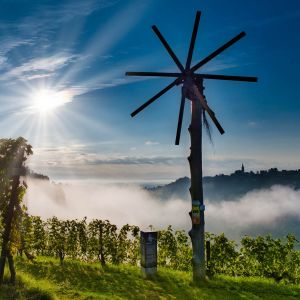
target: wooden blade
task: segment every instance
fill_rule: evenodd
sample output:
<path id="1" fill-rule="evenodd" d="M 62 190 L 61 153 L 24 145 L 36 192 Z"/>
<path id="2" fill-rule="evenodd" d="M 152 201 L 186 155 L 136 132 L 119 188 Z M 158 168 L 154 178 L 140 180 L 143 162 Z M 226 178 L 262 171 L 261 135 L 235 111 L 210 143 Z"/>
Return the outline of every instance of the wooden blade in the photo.
<path id="1" fill-rule="evenodd" d="M 178 77 L 182 75 L 182 73 L 175 73 L 157 72 L 126 72 L 125 75 L 128 76 L 144 76 L 161 77 Z"/>
<path id="2" fill-rule="evenodd" d="M 235 43 L 247 34 L 244 32 L 242 32 L 235 37 L 222 46 L 220 47 L 204 59 L 202 60 L 193 67 L 191 69 L 192 72 L 196 71 L 198 69 L 205 64 L 211 60 L 225 50 Z"/>
<path id="3" fill-rule="evenodd" d="M 203 96 L 200 92 L 196 84 L 193 85 L 193 90 L 194 94 L 196 97 L 196 99 L 199 99 L 203 108 L 206 110 L 213 122 L 217 128 L 219 130 L 220 134 L 224 134 L 225 132 L 221 125 L 220 124 L 215 116 L 215 114 L 209 107 L 206 101 Z"/>
<path id="4" fill-rule="evenodd" d="M 177 84 L 177 79 L 170 84 L 154 96 L 137 109 L 133 112 L 131 114 L 132 118 L 133 117 L 148 106 L 152 103 L 169 90 Z"/>
<path id="5" fill-rule="evenodd" d="M 211 79 L 224 80 L 240 81 L 247 82 L 257 82 L 258 80 L 258 78 L 257 77 L 241 76 L 221 75 L 207 74 L 194 74 L 194 77 L 197 78 Z"/>
<path id="6" fill-rule="evenodd" d="M 185 97 L 183 93 L 182 94 L 180 106 L 178 121 L 177 131 L 176 134 L 175 145 L 179 145 L 181 132 L 182 125 L 182 121 L 184 112 L 185 101 Z"/>
<path id="7" fill-rule="evenodd" d="M 215 116 L 214 112 L 208 107 L 208 104 L 206 108 L 205 108 L 213 122 L 219 131 L 221 135 L 225 133 L 224 129 L 222 127 Z M 201 102 L 202 104 L 202 101 Z"/>
<path id="8" fill-rule="evenodd" d="M 184 69 L 184 68 L 175 54 L 167 42 L 158 29 L 154 24 L 152 27 L 153 30 L 156 34 L 168 52 L 169 54 L 172 58 L 178 67 L 181 71 L 182 72 L 186 71 Z"/>
<path id="9" fill-rule="evenodd" d="M 195 43 L 196 38 L 199 24 L 200 20 L 201 12 L 199 11 L 197 11 L 195 20 L 194 25 L 194 26 L 191 39 L 190 44 L 188 55 L 186 63 L 186 69 L 189 69 L 191 64 L 192 57 L 194 49 Z"/>

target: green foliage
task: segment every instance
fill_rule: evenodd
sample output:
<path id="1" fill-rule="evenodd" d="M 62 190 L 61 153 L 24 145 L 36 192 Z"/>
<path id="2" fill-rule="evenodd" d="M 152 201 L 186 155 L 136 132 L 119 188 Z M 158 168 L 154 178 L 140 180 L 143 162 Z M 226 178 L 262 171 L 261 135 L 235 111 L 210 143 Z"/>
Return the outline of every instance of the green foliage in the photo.
<path id="1" fill-rule="evenodd" d="M 58 220 L 58 218 L 57 217 L 53 217 L 47 221 L 47 228 L 49 232 L 48 239 L 48 253 L 53 254 L 59 257 L 60 261 L 61 265 L 62 264 L 67 250 L 68 230 L 67 223 L 66 221 Z"/>
<path id="2" fill-rule="evenodd" d="M 33 231 L 31 243 L 32 247 L 31 249 L 34 250 L 36 255 L 44 255 L 46 250 L 47 237 L 46 230 L 46 223 L 38 216 L 31 216 Z"/>
<path id="3" fill-rule="evenodd" d="M 32 241 L 34 240 L 34 235 L 32 218 L 26 213 L 24 213 L 22 223 L 21 221 L 20 228 L 21 240 L 21 244 L 18 250 L 22 256 L 24 250 L 29 251 L 31 251 L 33 246 L 33 245 Z"/>
<path id="4" fill-rule="evenodd" d="M 23 232 L 25 247 L 37 255 L 57 256 L 63 264 L 64 259 L 79 259 L 85 261 L 99 261 L 103 267 L 108 263 L 116 265 L 125 263 L 133 265 L 139 264 L 140 258 L 140 244 L 139 227 L 126 224 L 119 229 L 108 221 L 95 219 L 89 222 L 85 218 L 81 220 L 60 220 L 54 217 L 44 222 L 39 217 L 26 215 L 23 219 Z M 207 262 L 207 275 L 212 276 L 219 274 L 234 276 L 259 276 L 287 282 L 300 283 L 300 251 L 296 250 L 297 239 L 289 234 L 285 240 L 274 239 L 270 236 L 263 237 L 259 236 L 255 238 L 245 237 L 241 240 L 241 244 L 238 248 L 235 242 L 227 238 L 224 233 L 217 235 L 206 232 L 206 241 L 210 241 L 210 258 Z M 174 231 L 170 225 L 164 230 L 160 231 L 158 237 L 158 265 L 176 270 L 191 271 L 191 262 L 192 252 L 190 239 L 184 230 Z"/>
<path id="5" fill-rule="evenodd" d="M 22 164 L 26 161 L 27 157 L 32 154 L 32 148 L 24 138 L 20 137 L 16 139 L 0 139 L 0 216 L 1 224 L 0 228 L 2 236 L 4 230 L 8 209 L 12 194 L 12 189 L 13 175 L 17 174 L 21 175 L 25 175 L 25 167 Z M 19 247 L 21 248 L 22 241 L 21 232 L 22 234 L 21 224 L 23 215 L 26 209 L 22 204 L 22 200 L 25 194 L 26 188 L 26 184 L 23 180 L 18 187 L 18 197 L 17 202 L 14 208 L 14 212 L 11 226 L 9 246 L 9 252 L 15 253 Z M 21 169 L 18 164 L 22 165 Z"/>
<path id="6" fill-rule="evenodd" d="M 239 257 L 238 265 L 242 267 L 237 269 L 238 275 L 259 276 L 273 278 L 277 281 L 284 280 L 292 282 L 299 282 L 300 262 L 300 252 L 295 250 L 294 248 L 297 241 L 295 237 L 291 235 L 287 236 L 285 241 L 278 239 L 274 239 L 269 235 L 265 237 L 259 236 L 255 238 L 244 237 L 241 241 L 240 259 Z"/>
<path id="7" fill-rule="evenodd" d="M 168 226 L 166 230 L 160 230 L 158 238 L 158 264 L 161 266 L 169 267 L 174 269 L 186 271 L 191 270 L 191 265 L 192 251 L 190 245 L 189 239 L 184 230 L 174 232 L 171 226 Z"/>
<path id="8" fill-rule="evenodd" d="M 223 274 L 234 276 L 257 276 L 261 277 L 272 278 L 277 282 L 281 281 L 293 283 L 300 283 L 300 251 L 295 249 L 297 241 L 293 235 L 288 235 L 285 240 L 273 238 L 269 235 L 265 237 L 259 236 L 255 238 L 245 236 L 241 241 L 241 248 L 237 250 L 235 242 L 227 239 L 224 234 L 218 236 L 207 233 L 206 237 L 211 243 L 211 258 L 208 264 L 208 275 Z"/>
<path id="9" fill-rule="evenodd" d="M 90 222 L 88 226 L 88 250 L 89 258 L 94 259 L 98 259 L 103 266 L 108 262 L 115 264 L 126 263 L 137 264 L 139 253 L 139 228 L 136 226 L 131 226 L 127 224 L 122 227 L 118 233 L 117 226 L 112 224 L 107 220 L 104 221 L 95 219 Z"/>
<path id="10" fill-rule="evenodd" d="M 211 255 L 210 259 L 208 263 L 208 271 L 209 275 L 218 274 L 223 274 L 234 275 L 236 267 L 236 261 L 239 254 L 236 249 L 236 243 L 228 239 L 223 233 L 218 235 L 207 233 L 205 238 L 210 241 L 211 247 Z"/>

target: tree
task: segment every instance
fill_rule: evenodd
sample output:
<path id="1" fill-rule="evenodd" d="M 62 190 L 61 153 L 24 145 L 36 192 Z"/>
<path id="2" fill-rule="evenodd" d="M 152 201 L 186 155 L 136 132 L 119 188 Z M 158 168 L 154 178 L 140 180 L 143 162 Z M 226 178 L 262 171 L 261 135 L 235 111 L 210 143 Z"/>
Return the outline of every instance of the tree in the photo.
<path id="1" fill-rule="evenodd" d="M 46 228 L 46 222 L 45 222 L 38 216 L 31 216 L 33 229 L 33 235 L 31 243 L 32 243 L 32 248 L 35 252 L 36 255 L 44 255 L 46 250 L 47 237 Z"/>
<path id="2" fill-rule="evenodd" d="M 108 234 L 108 230 L 111 225 L 108 220 L 103 221 L 101 220 L 95 219 L 90 222 L 88 226 L 89 243 L 89 250 L 90 256 L 95 257 L 100 261 L 103 267 L 106 263 L 107 258 L 109 251 L 108 249 L 112 242 L 112 241 L 107 240 L 109 239 Z"/>
<path id="3" fill-rule="evenodd" d="M 86 219 L 87 219 L 86 217 L 81 220 L 83 221 L 78 221 L 77 224 L 77 235 L 80 251 L 81 257 L 86 257 L 87 253 L 88 245 L 88 239 L 87 226 Z"/>
<path id="4" fill-rule="evenodd" d="M 119 232 L 117 238 L 117 256 L 116 263 L 127 263 L 129 262 L 136 265 L 138 257 L 139 242 L 138 235 L 139 231 L 139 227 L 126 224 L 126 225 L 122 226 L 122 227 Z"/>
<path id="5" fill-rule="evenodd" d="M 191 267 L 190 263 L 192 256 L 192 251 L 188 237 L 184 230 L 178 230 L 174 232 L 170 224 L 167 229 L 159 231 L 158 240 L 158 261 L 159 265 L 169 267 L 180 270 L 186 271 L 190 271 Z"/>
<path id="6" fill-rule="evenodd" d="M 58 256 L 60 260 L 60 262 L 62 265 L 67 251 L 68 243 L 67 245 L 68 235 L 68 225 L 67 221 L 58 220 L 58 218 L 57 217 L 53 217 L 47 221 L 48 228 L 49 232 L 49 243 L 48 245 L 50 254 L 52 252 Z"/>
<path id="7" fill-rule="evenodd" d="M 25 212 L 23 215 L 21 224 L 20 225 L 20 235 L 21 243 L 19 249 L 19 253 L 22 257 L 24 251 L 25 255 L 26 253 L 27 255 L 28 251 L 31 251 L 33 247 L 33 243 L 34 235 L 32 218 L 29 214 Z"/>
<path id="8" fill-rule="evenodd" d="M 219 235 L 211 234 L 206 232 L 206 238 L 210 241 L 211 245 L 211 254 L 210 259 L 208 263 L 208 275 L 218 274 L 222 274 L 235 275 L 236 263 L 237 258 L 239 253 L 235 250 L 236 244 L 234 241 L 228 239 L 223 233 Z"/>
<path id="9" fill-rule="evenodd" d="M 242 255 L 241 261 L 243 262 L 244 268 L 238 268 L 244 272 L 239 275 L 256 276 L 260 276 L 274 278 L 277 282 L 284 280 L 291 282 L 296 281 L 299 273 L 300 260 L 299 251 L 294 250 L 294 248 L 297 241 L 294 235 L 289 234 L 286 238 L 286 241 L 275 239 L 268 235 L 266 237 L 260 236 L 253 238 L 247 236 L 241 239 L 241 244 L 242 246 L 240 251 Z"/>
<path id="10" fill-rule="evenodd" d="M 0 263 L 0 284 L 2 284 L 3 280 L 6 257 L 8 260 L 11 276 L 11 282 L 15 282 L 15 271 L 13 257 L 13 252 L 16 248 L 13 240 L 19 238 L 18 229 L 22 215 L 22 207 L 21 203 L 26 189 L 26 185 L 24 182 L 20 183 L 20 175 L 25 174 L 25 169 L 23 165 L 28 156 L 32 154 L 32 148 L 24 138 L 20 137 L 17 139 L 0 139 L 0 190 L 1 212 L 1 217 L 3 221 L 2 244 Z"/>

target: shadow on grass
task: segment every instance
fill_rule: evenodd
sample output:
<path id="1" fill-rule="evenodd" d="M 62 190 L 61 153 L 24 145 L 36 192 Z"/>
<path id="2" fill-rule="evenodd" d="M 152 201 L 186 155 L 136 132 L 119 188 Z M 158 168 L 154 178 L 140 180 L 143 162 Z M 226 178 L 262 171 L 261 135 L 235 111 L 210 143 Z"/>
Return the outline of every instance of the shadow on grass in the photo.
<path id="1" fill-rule="evenodd" d="M 215 290 L 220 289 L 224 291 L 232 292 L 234 291 L 243 298 L 252 296 L 261 299 L 300 299 L 300 286 L 294 285 L 279 284 L 274 282 L 272 279 L 258 278 L 236 277 L 222 276 L 217 276 L 214 280 L 210 280 L 209 287 Z"/>
<path id="2" fill-rule="evenodd" d="M 16 267 L 38 280 L 45 279 L 53 283 L 59 290 L 63 290 L 65 295 L 71 295 L 92 294 L 96 297 L 103 295 L 113 298 L 138 299 L 218 299 L 295 299 L 300 296 L 300 288 L 296 287 L 290 288 L 286 286 L 273 283 L 267 280 L 261 279 L 222 277 L 211 280 L 199 287 L 194 287 L 191 283 L 191 274 L 187 273 L 163 269 L 155 276 L 151 279 L 144 279 L 141 274 L 139 268 L 128 266 L 107 266 L 103 268 L 98 264 L 89 264 L 76 261 L 66 261 L 62 267 L 58 262 L 50 259 L 39 259 L 37 263 L 33 264 L 19 260 Z M 35 298 L 38 299 L 50 299 L 48 298 Z M 95 299 L 92 295 L 89 299 Z"/>
<path id="3" fill-rule="evenodd" d="M 20 278 L 17 279 L 16 284 L 12 284 L 10 283 L 8 278 L 5 278 L 4 282 L 0 287 L 0 299 L 11 300 L 21 300 L 25 299 L 38 300 L 52 300 L 54 299 L 50 293 L 41 289 L 42 288 L 33 287 L 29 287 L 24 284 Z"/>

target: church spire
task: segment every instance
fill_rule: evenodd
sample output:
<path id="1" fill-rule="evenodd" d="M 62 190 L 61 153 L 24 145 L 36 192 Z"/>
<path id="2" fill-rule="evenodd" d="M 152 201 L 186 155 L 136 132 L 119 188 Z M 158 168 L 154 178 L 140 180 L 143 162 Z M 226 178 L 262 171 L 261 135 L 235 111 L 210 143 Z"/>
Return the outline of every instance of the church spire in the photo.
<path id="1" fill-rule="evenodd" d="M 243 164 L 242 163 L 241 172 L 244 173 L 245 169 Z"/>

